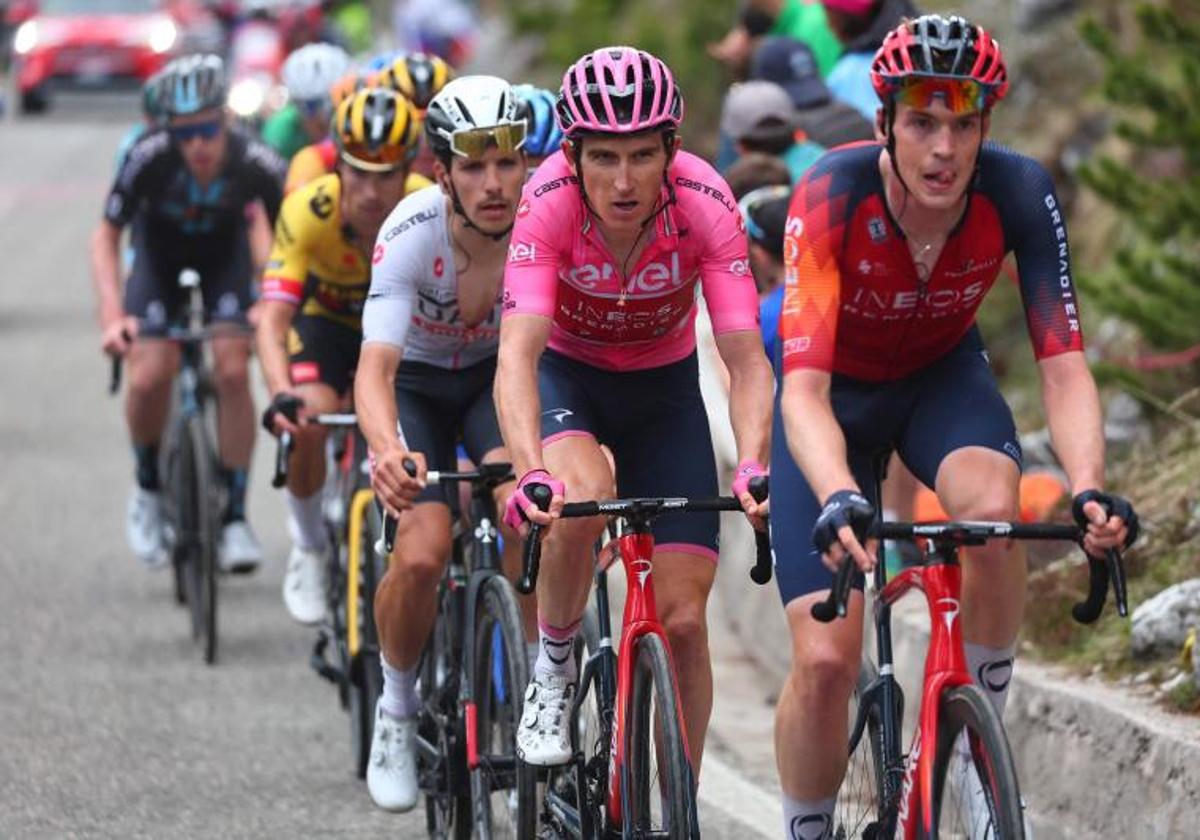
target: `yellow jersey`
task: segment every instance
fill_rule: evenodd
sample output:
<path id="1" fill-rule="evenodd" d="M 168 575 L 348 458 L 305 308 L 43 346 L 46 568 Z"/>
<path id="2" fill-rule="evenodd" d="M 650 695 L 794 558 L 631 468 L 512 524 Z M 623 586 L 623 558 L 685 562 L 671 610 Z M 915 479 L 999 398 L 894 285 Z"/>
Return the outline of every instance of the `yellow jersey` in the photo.
<path id="1" fill-rule="evenodd" d="M 361 313 L 370 283 L 370 263 L 340 215 L 340 178 L 335 172 L 317 178 L 285 197 L 276 223 L 274 240 L 262 284 L 262 299 L 288 302 L 299 307 L 304 314 L 322 316 L 357 330 L 361 328 Z M 405 193 L 430 185 L 428 180 L 418 175 L 409 175 Z M 363 243 L 368 251 L 374 243 Z"/>

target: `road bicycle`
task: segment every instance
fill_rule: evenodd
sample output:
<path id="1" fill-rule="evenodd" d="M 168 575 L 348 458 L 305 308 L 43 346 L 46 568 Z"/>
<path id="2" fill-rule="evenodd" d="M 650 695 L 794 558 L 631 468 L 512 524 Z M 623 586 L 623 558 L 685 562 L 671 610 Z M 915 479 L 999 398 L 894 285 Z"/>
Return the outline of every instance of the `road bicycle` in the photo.
<path id="1" fill-rule="evenodd" d="M 215 480 L 219 468 L 212 436 L 215 428 L 215 394 L 203 349 L 214 333 L 204 325 L 199 272 L 186 268 L 179 273 L 178 282 L 188 301 L 177 323 L 168 328 L 165 338 L 179 345 L 181 357 L 180 370 L 176 378 L 173 404 L 160 455 L 164 492 L 165 540 L 172 559 L 176 602 L 188 606 L 192 636 L 199 644 L 206 664 L 216 662 L 218 639 L 217 613 L 219 568 L 217 554 L 221 526 L 220 513 L 225 503 L 222 483 Z M 121 357 L 113 357 L 109 391 L 114 394 L 120 387 Z"/>
<path id="2" fill-rule="evenodd" d="M 375 592 L 385 570 L 386 560 L 374 551 L 382 531 L 381 520 L 370 483 L 369 452 L 353 413 L 329 413 L 305 418 L 305 423 L 323 426 L 331 431 L 329 450 L 331 465 L 323 492 L 330 503 L 322 506 L 327 532 L 327 611 L 310 656 L 312 670 L 336 686 L 340 705 L 349 712 L 352 767 L 358 778 L 365 778 L 373 731 L 376 702 L 382 690 L 382 676 L 373 607 Z M 278 489 L 286 485 L 290 454 L 295 444 L 290 432 L 282 432 L 278 440 L 272 485 Z M 333 659 L 328 656 L 332 645 Z"/>
<path id="3" fill-rule="evenodd" d="M 428 834 L 435 838 L 499 837 L 528 838 L 535 836 L 537 772 L 516 760 L 515 741 L 529 669 L 520 610 L 513 587 L 502 571 L 493 490 L 513 477 L 510 463 L 483 463 L 475 470 L 459 472 L 427 471 L 426 482 L 470 483 L 471 493 L 467 522 L 455 519 L 451 556 L 438 589 L 436 620 L 417 667 L 421 701 L 416 742 L 419 785 L 425 797 Z M 386 518 L 383 554 L 390 555 L 394 539 L 395 519 Z M 415 474 L 415 464 L 405 464 Z"/>
<path id="4" fill-rule="evenodd" d="M 994 539 L 1082 541 L 1082 531 L 1074 525 L 950 521 L 925 523 L 875 522 L 868 534 L 881 540 L 926 540 L 922 565 L 906 568 L 888 581 L 881 549 L 874 573 L 873 618 L 877 659 L 864 655 L 854 695 L 855 708 L 849 746 L 850 764 L 839 796 L 832 837 L 839 838 L 926 840 L 953 838 L 1016 840 L 1026 837 L 1016 771 L 999 714 L 967 670 L 959 618 L 961 578 L 958 550 Z M 891 630 L 891 607 L 911 589 L 925 594 L 931 627 L 916 729 L 907 755 L 900 748 L 905 697 L 894 675 Z M 1102 612 L 1111 582 L 1120 616 L 1128 615 L 1124 570 L 1120 554 L 1110 550 L 1103 560 L 1090 557 L 1089 596 L 1071 612 L 1079 623 L 1093 623 Z M 812 617 L 825 623 L 845 615 L 857 567 L 848 555 L 840 565 L 827 599 L 812 606 Z M 770 578 L 768 566 L 755 579 L 763 584 Z"/>
<path id="5" fill-rule="evenodd" d="M 731 496 L 710 499 L 644 498 L 566 503 L 561 517 L 615 516 L 617 538 L 601 555 L 595 577 L 595 630 L 586 633 L 589 643 L 571 710 L 573 758 L 566 766 L 548 769 L 541 813 L 542 836 L 565 838 L 697 838 L 696 781 L 688 748 L 669 643 L 657 616 L 653 585 L 654 540 L 650 525 L 657 516 L 670 512 L 741 511 L 741 504 Z M 613 650 L 605 570 L 619 559 L 624 567 L 628 585 L 618 652 Z M 531 525 L 524 553 L 524 568 L 517 591 L 533 592 L 540 562 L 540 526 Z M 534 483 L 526 491 L 543 509 L 549 502 L 549 488 Z M 758 564 L 769 563 L 769 543 L 764 533 L 757 533 Z M 759 500 L 767 498 L 766 479 L 755 479 L 750 490 Z"/>

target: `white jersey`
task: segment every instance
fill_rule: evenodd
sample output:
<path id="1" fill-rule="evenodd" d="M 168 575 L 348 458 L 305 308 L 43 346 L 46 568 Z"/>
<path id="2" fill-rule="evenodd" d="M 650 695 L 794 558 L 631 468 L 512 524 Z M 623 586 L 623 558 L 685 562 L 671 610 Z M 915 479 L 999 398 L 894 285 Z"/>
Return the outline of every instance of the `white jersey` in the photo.
<path id="1" fill-rule="evenodd" d="M 466 368 L 497 354 L 502 300 L 499 294 L 489 316 L 473 328 L 462 323 L 458 304 L 457 275 L 447 224 L 445 199 L 440 187 L 434 185 L 408 195 L 394 209 L 380 229 L 373 255 L 370 287 L 362 315 L 363 343 L 381 342 L 402 348 L 404 361 L 415 361 L 447 369 Z"/>

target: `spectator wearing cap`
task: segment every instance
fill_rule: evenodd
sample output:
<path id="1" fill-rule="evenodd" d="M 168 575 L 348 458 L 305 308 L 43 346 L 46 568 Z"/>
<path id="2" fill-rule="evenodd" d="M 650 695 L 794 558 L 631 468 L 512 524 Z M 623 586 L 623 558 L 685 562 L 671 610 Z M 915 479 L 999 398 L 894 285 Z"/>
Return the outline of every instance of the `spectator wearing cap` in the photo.
<path id="1" fill-rule="evenodd" d="M 820 0 L 742 0 L 738 21 L 722 40 L 708 47 L 710 55 L 728 66 L 737 77 L 742 79 L 758 38 L 768 35 L 785 35 L 804 42 L 812 48 L 822 75 L 831 71 L 841 52 L 841 43 L 830 27 Z"/>
<path id="2" fill-rule="evenodd" d="M 851 142 L 874 139 L 873 122 L 848 105 L 836 100 L 818 70 L 815 56 L 809 46 L 795 39 L 781 36 L 770 36 L 761 42 L 753 57 L 750 70 L 750 79 L 771 81 L 779 85 L 788 93 L 796 110 L 796 124 L 813 141 L 829 148 Z"/>
<path id="3" fill-rule="evenodd" d="M 794 184 L 824 151 L 824 147 L 810 140 L 796 125 L 794 106 L 786 91 L 775 83 L 764 81 L 751 81 L 733 85 L 726 95 L 722 111 L 720 130 L 729 138 L 736 153 L 761 152 L 778 156 L 788 167 Z M 728 158 L 718 167 L 724 170 L 734 161 Z"/>
<path id="4" fill-rule="evenodd" d="M 746 194 L 738 203 L 749 240 L 749 260 L 759 297 L 761 330 L 767 358 L 774 359 L 784 290 L 784 233 L 792 189 L 784 186 L 766 186 Z"/>
<path id="5" fill-rule="evenodd" d="M 768 186 L 790 186 L 792 182 L 790 171 L 785 163 L 778 157 L 759 152 L 750 152 L 741 156 L 722 174 L 733 193 L 735 201 L 739 200 L 747 194 L 761 187 Z"/>
<path id="6" fill-rule="evenodd" d="M 874 56 L 887 33 L 897 27 L 904 17 L 915 18 L 921 13 L 910 0 L 823 0 L 829 23 L 844 47 L 844 52 L 825 79 L 835 99 L 852 107 L 873 123 L 880 102 L 870 82 L 870 67 Z"/>

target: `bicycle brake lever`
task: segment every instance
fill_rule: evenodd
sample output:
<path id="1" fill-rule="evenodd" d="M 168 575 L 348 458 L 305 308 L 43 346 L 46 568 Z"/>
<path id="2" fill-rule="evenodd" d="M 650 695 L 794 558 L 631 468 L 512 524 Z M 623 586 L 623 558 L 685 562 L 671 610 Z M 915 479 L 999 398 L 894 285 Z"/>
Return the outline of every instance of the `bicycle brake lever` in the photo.
<path id="1" fill-rule="evenodd" d="M 1115 549 L 1107 549 L 1106 554 L 1106 564 L 1118 613 L 1123 618 L 1128 616 L 1127 592 L 1125 572 L 1122 555 Z"/>
<path id="2" fill-rule="evenodd" d="M 750 571 L 750 576 L 753 582 L 759 585 L 765 585 L 772 579 L 773 571 L 773 560 L 771 550 L 769 532 L 755 530 L 756 552 L 756 559 L 755 564 Z M 766 500 L 769 488 L 767 476 L 754 476 L 749 483 L 748 490 L 755 501 L 760 503 Z"/>
<path id="3" fill-rule="evenodd" d="M 274 473 L 272 480 L 272 487 L 277 489 L 283 487 L 287 481 L 290 455 L 293 447 L 293 438 L 291 432 L 283 431 L 278 439 Z"/>
<path id="4" fill-rule="evenodd" d="M 844 618 L 847 613 L 847 608 L 853 573 L 855 566 L 853 557 L 847 554 L 843 559 L 835 575 L 830 592 L 826 600 L 813 605 L 810 611 L 813 618 L 821 623 L 828 623 L 837 618 Z"/>

